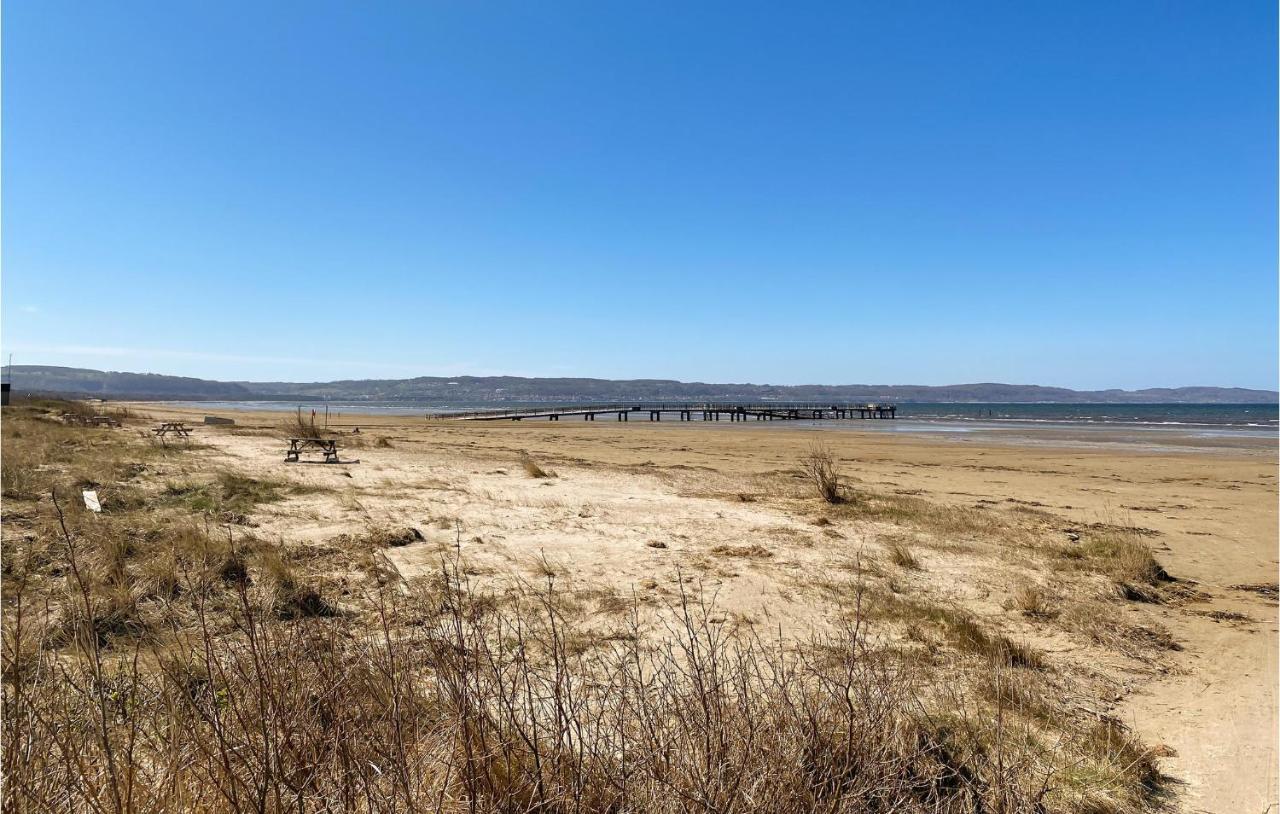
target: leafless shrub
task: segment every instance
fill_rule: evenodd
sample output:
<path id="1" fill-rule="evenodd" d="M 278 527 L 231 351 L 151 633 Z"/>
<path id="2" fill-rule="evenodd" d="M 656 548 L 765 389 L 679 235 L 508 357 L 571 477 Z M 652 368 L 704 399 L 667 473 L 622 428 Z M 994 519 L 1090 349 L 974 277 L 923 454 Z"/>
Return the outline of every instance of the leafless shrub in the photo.
<path id="1" fill-rule="evenodd" d="M 287 622 L 262 613 L 243 588 L 233 591 L 235 627 L 216 635 L 201 609 L 195 638 L 113 659 L 91 643 L 54 659 L 22 645 L 33 633 L 6 619 L 5 658 L 6 789 L 14 806 L 39 808 L 61 800 L 60 810 L 173 809 L 199 801 L 201 810 L 238 812 L 249 799 L 263 812 L 338 806 L 348 811 L 406 811 L 422 800 L 453 799 L 473 810 L 666 810 L 673 794 L 711 809 L 861 811 L 871 799 L 890 810 L 959 812 L 999 802 L 1008 811 L 1034 811 L 1049 775 L 1043 748 L 1012 720 L 995 730 L 976 708 L 956 719 L 958 698 L 944 717 L 921 713 L 911 665 L 880 657 L 855 625 L 809 645 L 823 659 L 800 659 L 747 633 L 729 634 L 705 605 L 684 595 L 666 639 L 643 645 L 636 636 L 586 637 L 570 625 L 553 590 L 506 609 L 475 594 L 456 567 L 446 565 L 425 593 L 401 606 L 384 594 L 374 597 L 374 632 L 353 637 L 349 620 L 306 617 Z"/>
<path id="2" fill-rule="evenodd" d="M 307 439 L 319 439 L 325 437 L 325 431 L 317 425 L 315 415 L 304 415 L 302 408 L 298 407 L 296 413 L 283 421 L 281 425 L 281 430 L 287 437 Z"/>
<path id="3" fill-rule="evenodd" d="M 828 447 L 820 442 L 815 442 L 801 461 L 802 470 L 804 474 L 814 485 L 822 499 L 829 503 L 836 504 L 844 502 L 834 459 Z"/>

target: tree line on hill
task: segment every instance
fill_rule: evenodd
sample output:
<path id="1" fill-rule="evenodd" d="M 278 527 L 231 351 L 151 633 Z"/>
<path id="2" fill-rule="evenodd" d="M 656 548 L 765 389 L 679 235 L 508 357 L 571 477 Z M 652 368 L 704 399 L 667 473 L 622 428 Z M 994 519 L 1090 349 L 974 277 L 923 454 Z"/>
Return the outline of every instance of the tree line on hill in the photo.
<path id="1" fill-rule="evenodd" d="M 1055 387 L 985 383 L 938 386 L 910 385 L 796 385 L 726 384 L 653 379 L 617 380 L 585 378 L 470 377 L 418 377 L 406 379 L 345 380 L 315 383 L 223 381 L 145 373 L 118 372 L 54 366 L 14 365 L 8 372 L 14 393 L 45 393 L 104 398 L 204 400 L 269 400 L 274 399 L 400 401 L 473 403 L 480 402 L 605 402 L 634 401 L 769 400 L 853 402 L 1102 403 L 1272 403 L 1280 399 L 1277 391 L 1214 387 L 1153 388 L 1137 390 L 1080 391 Z"/>

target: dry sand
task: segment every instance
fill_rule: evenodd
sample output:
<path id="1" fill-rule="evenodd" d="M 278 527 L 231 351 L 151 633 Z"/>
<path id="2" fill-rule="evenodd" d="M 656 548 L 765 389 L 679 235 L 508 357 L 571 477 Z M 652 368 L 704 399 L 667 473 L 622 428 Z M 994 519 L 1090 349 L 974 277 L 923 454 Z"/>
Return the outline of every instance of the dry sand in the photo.
<path id="1" fill-rule="evenodd" d="M 1097 668 L 1114 689 L 1111 711 L 1164 750 L 1163 769 L 1180 783 L 1179 805 L 1187 811 L 1264 812 L 1277 801 L 1277 607 L 1274 599 L 1232 586 L 1277 584 L 1277 465 L 1274 440 L 1198 439 L 1165 433 L 1135 439 L 1135 432 L 935 435 L 743 425 L 735 427 L 609 422 L 434 423 L 407 417 L 344 416 L 339 430 L 361 427 L 351 466 L 285 466 L 277 432 L 281 414 L 241 412 L 235 428 L 198 428 L 211 464 L 326 486 L 334 490 L 263 509 L 258 532 L 294 542 L 318 541 L 373 525 L 411 525 L 425 532 L 427 544 L 390 549 L 392 563 L 406 577 L 436 568 L 442 550 L 459 544 L 476 579 L 533 578 L 550 570 L 603 596 L 671 595 L 677 580 L 696 581 L 714 593 L 729 622 L 799 633 L 819 623 L 811 582 L 879 548 L 892 527 L 821 527 L 812 522 L 821 504 L 802 510 L 769 499 L 816 436 L 828 444 L 854 487 L 997 511 L 1029 506 L 1072 524 L 1107 522 L 1150 528 L 1156 555 L 1172 575 L 1197 583 L 1205 598 L 1185 605 L 1128 607 L 1123 612 L 1156 619 L 1168 628 L 1183 649 L 1151 663 L 1108 663 Z M 1061 659 L 1094 660 L 1100 656 L 1074 642 L 1024 629 L 1000 607 L 1019 577 L 1042 578 L 1034 567 L 993 563 L 957 545 L 917 547 L 924 569 L 902 579 L 1003 623 Z M 134 405 L 145 413 L 199 420 L 202 410 Z M 558 477 L 530 478 L 518 462 L 521 449 Z M 1214 618 L 1215 611 L 1244 615 L 1248 621 Z"/>

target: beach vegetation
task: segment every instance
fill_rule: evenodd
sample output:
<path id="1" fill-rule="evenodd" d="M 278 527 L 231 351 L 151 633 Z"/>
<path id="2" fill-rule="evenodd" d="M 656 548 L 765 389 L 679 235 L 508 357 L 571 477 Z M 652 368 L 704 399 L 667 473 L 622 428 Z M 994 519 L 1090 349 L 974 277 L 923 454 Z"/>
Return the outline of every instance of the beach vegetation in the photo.
<path id="1" fill-rule="evenodd" d="M 555 477 L 555 473 L 545 469 L 537 462 L 525 451 L 521 451 L 519 458 L 519 463 L 528 476 L 537 479 L 543 479 Z"/>
<path id="2" fill-rule="evenodd" d="M 885 546 L 891 562 L 901 568 L 908 570 L 920 570 L 921 566 L 918 560 L 906 542 L 901 537 L 894 537 L 886 542 Z"/>
<path id="3" fill-rule="evenodd" d="M 304 415 L 302 407 L 298 407 L 295 414 L 289 415 L 281 424 L 281 430 L 286 437 L 304 439 L 319 439 L 327 437 L 327 433 L 317 422 L 314 413 Z"/>
<path id="4" fill-rule="evenodd" d="M 1035 619 L 1050 619 L 1057 615 L 1047 591 L 1040 587 L 1028 584 L 1020 587 L 1012 595 L 1006 607 L 1011 610 L 1016 610 L 1024 616 Z"/>
<path id="5" fill-rule="evenodd" d="M 811 482 L 821 498 L 828 503 L 833 504 L 843 503 L 845 499 L 841 489 L 840 479 L 832 452 L 825 444 L 814 442 L 807 453 L 801 460 L 801 470 L 805 477 Z"/>
<path id="6" fill-rule="evenodd" d="M 233 469 L 209 472 L 127 433 L 85 433 L 29 415 L 6 413 L 3 453 L 22 498 L 5 504 L 0 680 L 5 810 L 275 812 L 316 810 L 491 812 L 731 811 L 1076 812 L 1157 810 L 1163 790 L 1153 754 L 1122 725 L 1060 699 L 1056 657 L 995 626 L 1009 615 L 992 618 L 916 589 L 931 573 L 907 576 L 850 552 L 850 569 L 820 576 L 835 609 L 806 632 L 784 640 L 762 614 L 720 607 L 692 576 L 641 582 L 641 595 L 604 588 L 575 592 L 572 566 L 540 553 L 521 576 L 500 582 L 488 562 L 463 560 L 463 521 L 432 507 L 427 535 L 400 520 L 365 518 L 353 533 L 319 540 L 280 534 L 291 500 L 321 488 Z M 802 535 L 770 532 L 769 546 L 739 541 L 672 547 L 786 569 Z M 1159 629 L 1137 618 L 1107 632 L 1106 645 L 1152 653 Z M 401 577 L 391 563 L 395 548 L 423 542 L 415 551 L 440 557 L 418 576 Z M 101 515 L 85 511 L 74 490 L 91 481 L 119 498 Z M 897 506 L 901 515 L 955 523 L 921 503 L 873 496 L 872 507 Z M 1073 632 L 1099 627 L 1091 616 L 1117 607 L 1099 600 L 1062 623 Z M 270 535 L 227 519 L 274 505 Z M 915 536 L 889 540 L 888 561 L 910 570 Z M 888 509 L 831 508 L 837 520 L 889 517 Z M 1086 549 L 1098 568 L 1123 556 L 1106 546 Z M 741 510 L 768 512 L 763 500 Z M 573 504 L 574 518 L 595 516 Z"/>

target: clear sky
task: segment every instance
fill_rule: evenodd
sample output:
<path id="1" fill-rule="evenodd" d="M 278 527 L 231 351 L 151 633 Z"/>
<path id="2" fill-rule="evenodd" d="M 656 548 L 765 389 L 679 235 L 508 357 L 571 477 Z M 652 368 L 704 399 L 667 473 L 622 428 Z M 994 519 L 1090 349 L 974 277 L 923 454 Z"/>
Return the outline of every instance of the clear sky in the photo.
<path id="1" fill-rule="evenodd" d="M 85 2 L 7 0 L 3 23 L 3 350 L 17 361 L 255 380 L 506 374 L 782 383 L 1035 383 L 1084 388 L 1207 385 L 1277 387 L 1276 4 L 1270 0 L 1054 2 L 519 2 Z"/>

